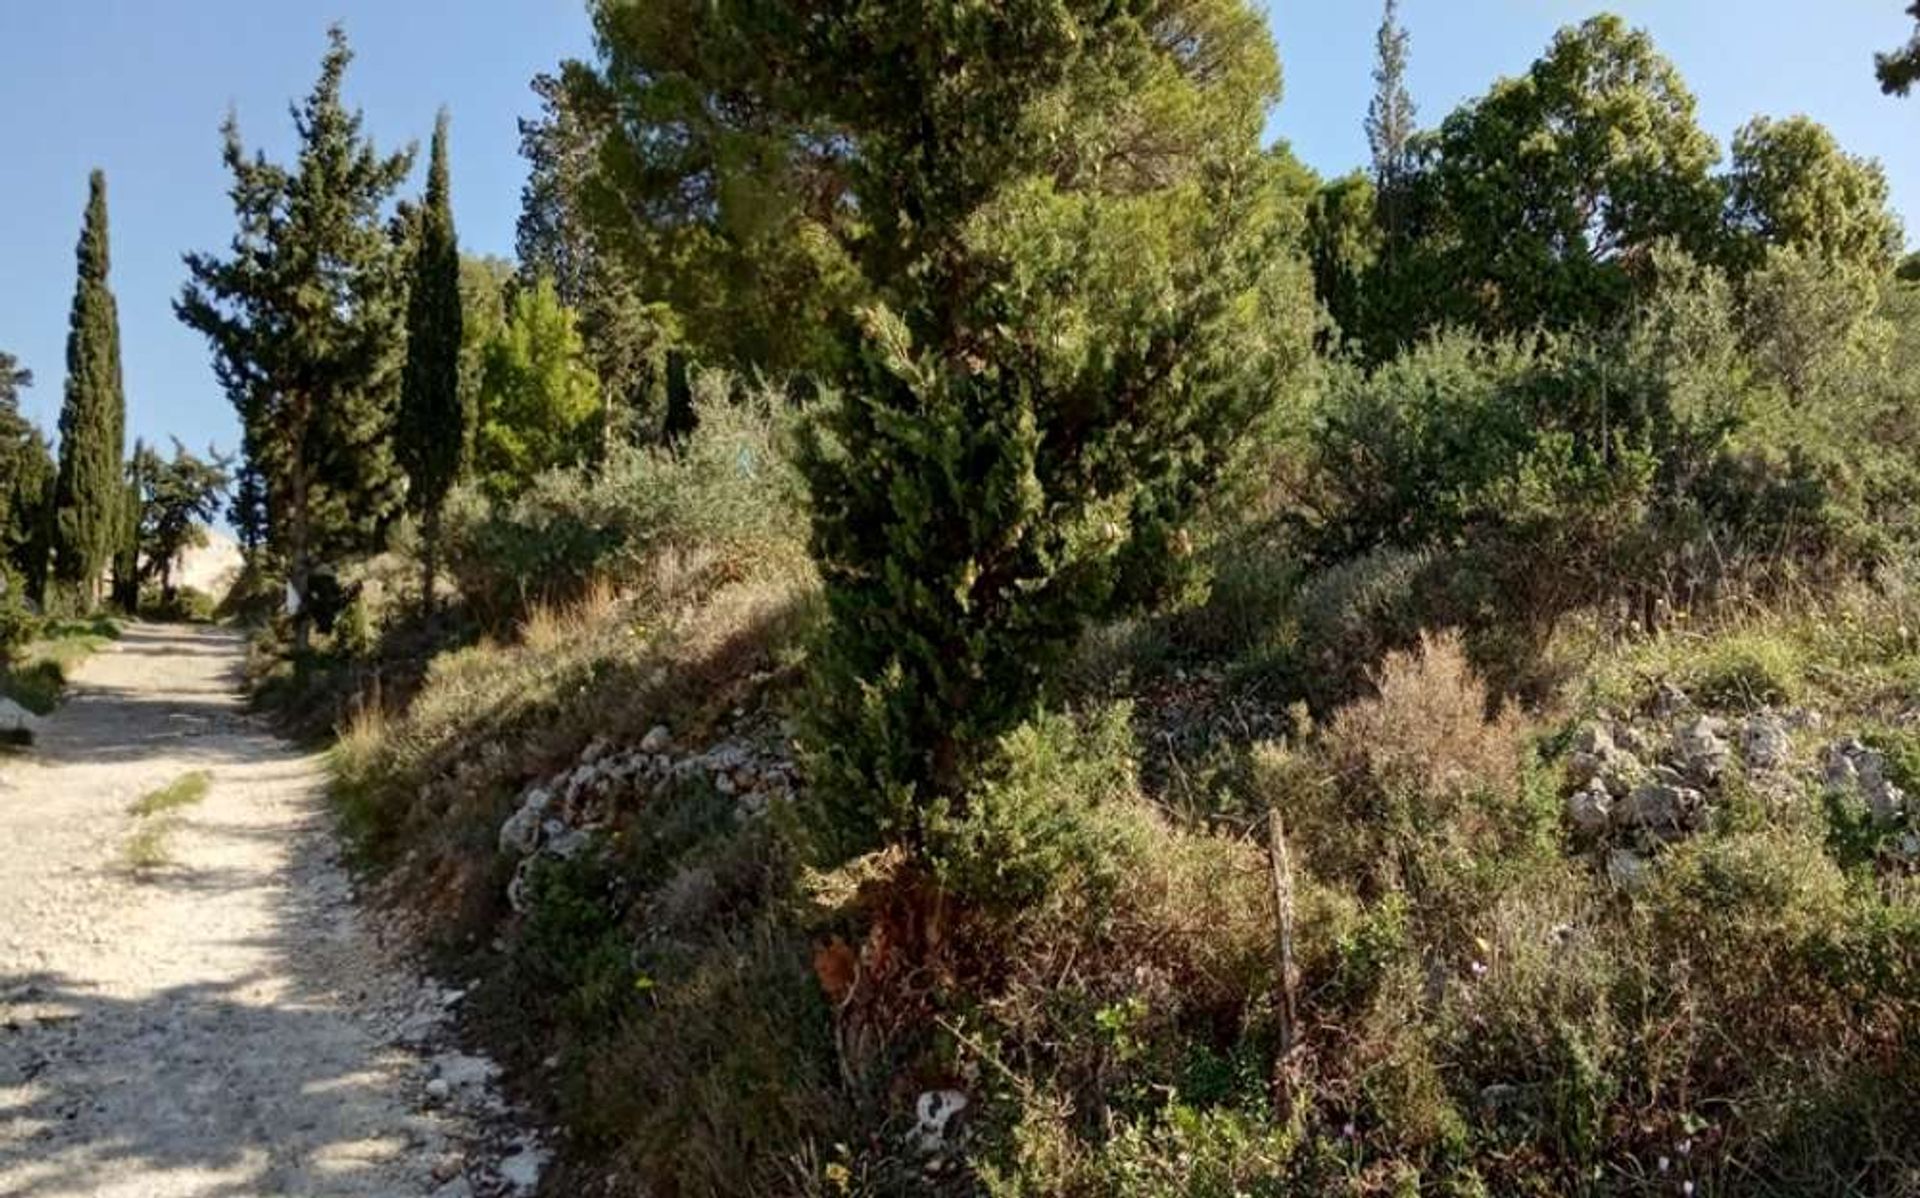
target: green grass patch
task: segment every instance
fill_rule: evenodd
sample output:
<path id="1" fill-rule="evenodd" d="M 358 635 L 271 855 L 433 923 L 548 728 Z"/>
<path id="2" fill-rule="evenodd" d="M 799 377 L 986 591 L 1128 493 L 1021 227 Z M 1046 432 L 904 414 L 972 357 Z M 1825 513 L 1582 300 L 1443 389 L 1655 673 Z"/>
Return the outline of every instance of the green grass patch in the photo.
<path id="1" fill-rule="evenodd" d="M 207 771 L 201 770 L 188 773 L 163 786 L 150 791 L 130 805 L 129 813 L 137 817 L 148 817 L 187 807 L 204 799 L 210 789 L 211 777 Z"/>
<path id="2" fill-rule="evenodd" d="M 122 851 L 122 862 L 133 873 L 147 873 L 163 867 L 170 862 L 169 841 L 179 822 L 173 817 L 161 817 L 142 823 L 124 845 Z"/>
<path id="3" fill-rule="evenodd" d="M 46 621 L 38 637 L 21 648 L 11 661 L 0 667 L 0 695 L 10 698 L 38 716 L 50 714 L 58 704 L 73 670 L 89 656 L 120 637 L 120 627 L 111 619 L 99 617 L 87 620 L 70 619 Z"/>

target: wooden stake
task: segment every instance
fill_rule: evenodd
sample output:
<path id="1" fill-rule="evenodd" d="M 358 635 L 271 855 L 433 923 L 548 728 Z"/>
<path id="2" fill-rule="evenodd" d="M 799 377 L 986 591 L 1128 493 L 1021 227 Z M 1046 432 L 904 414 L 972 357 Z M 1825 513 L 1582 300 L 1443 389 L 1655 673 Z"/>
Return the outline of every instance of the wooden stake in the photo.
<path id="1" fill-rule="evenodd" d="M 1278 933 L 1278 949 L 1281 995 L 1280 1058 L 1283 1063 L 1290 1058 L 1297 1043 L 1296 979 L 1294 961 L 1294 898 L 1292 869 L 1281 815 L 1277 805 L 1269 811 L 1270 859 Z"/>

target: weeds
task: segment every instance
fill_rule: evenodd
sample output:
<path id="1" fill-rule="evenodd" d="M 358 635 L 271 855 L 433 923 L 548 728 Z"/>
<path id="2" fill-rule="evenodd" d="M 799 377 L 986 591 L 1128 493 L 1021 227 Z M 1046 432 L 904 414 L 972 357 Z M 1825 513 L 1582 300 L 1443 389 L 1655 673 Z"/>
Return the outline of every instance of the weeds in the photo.
<path id="1" fill-rule="evenodd" d="M 206 771 L 200 770 L 181 775 L 169 783 L 149 791 L 129 805 L 128 812 L 138 822 L 122 849 L 121 858 L 124 867 L 136 876 L 149 874 L 166 866 L 171 860 L 168 842 L 181 825 L 181 811 L 204 800 L 210 789 L 212 776 Z"/>
<path id="2" fill-rule="evenodd" d="M 148 792 L 129 806 L 129 813 L 136 817 L 152 817 L 196 804 L 205 798 L 210 788 L 211 776 L 207 771 L 201 770 L 188 773 L 163 786 Z"/>

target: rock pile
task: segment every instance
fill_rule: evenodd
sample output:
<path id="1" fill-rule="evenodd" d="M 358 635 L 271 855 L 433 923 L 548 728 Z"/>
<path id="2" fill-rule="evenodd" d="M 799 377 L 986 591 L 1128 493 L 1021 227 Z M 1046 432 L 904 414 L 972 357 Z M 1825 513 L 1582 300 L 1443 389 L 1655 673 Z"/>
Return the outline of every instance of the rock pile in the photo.
<path id="1" fill-rule="evenodd" d="M 1594 848 L 1606 863 L 1607 872 L 1622 888 L 1633 889 L 1645 878 L 1646 854 L 1704 828 L 1731 767 L 1737 763 L 1748 787 L 1775 801 L 1789 802 L 1806 794 L 1811 783 L 1856 804 L 1877 824 L 1893 831 L 1912 809 L 1905 793 L 1887 777 L 1885 756 L 1852 737 L 1831 743 L 1809 763 L 1796 751 L 1795 736 L 1820 729 L 1821 715 L 1808 709 L 1764 710 L 1735 722 L 1695 712 L 1682 691 L 1663 690 L 1651 708 L 1653 727 L 1608 717 L 1581 730 L 1567 760 L 1566 821 L 1580 843 Z M 1920 858 L 1920 838 L 1910 832 L 1902 843 L 1911 842 Z"/>
<path id="2" fill-rule="evenodd" d="M 743 821 L 762 817 L 774 804 L 790 800 L 798 786 L 797 769 L 775 728 L 737 729 L 732 735 L 699 751 L 679 748 L 669 727 L 657 724 L 632 748 L 622 749 L 599 737 L 590 743 L 572 768 L 522 791 L 517 808 L 499 829 L 499 852 L 520 861 L 508 892 L 514 911 L 523 911 L 532 863 L 542 858 L 570 860 L 587 851 L 612 819 L 621 802 L 659 795 L 680 784 L 705 784 L 734 800 L 735 815 Z"/>

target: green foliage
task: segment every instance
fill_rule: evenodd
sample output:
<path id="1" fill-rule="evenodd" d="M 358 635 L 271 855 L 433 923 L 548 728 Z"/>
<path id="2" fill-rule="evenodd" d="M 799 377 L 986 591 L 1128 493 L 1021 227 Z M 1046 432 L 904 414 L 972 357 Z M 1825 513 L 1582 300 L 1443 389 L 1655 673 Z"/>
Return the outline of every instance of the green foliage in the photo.
<path id="1" fill-rule="evenodd" d="M 559 76 L 536 79 L 544 110 L 540 120 L 522 124 L 523 152 L 531 164 L 520 229 L 522 260 L 533 275 L 551 269 L 568 303 L 580 306 L 587 325 L 629 342 L 666 311 L 699 359 L 734 369 L 830 376 L 845 366 L 845 346 L 835 326 L 865 291 L 845 243 L 862 232 L 852 199 L 855 155 L 829 113 L 801 110 L 791 103 L 739 106 L 731 98 L 766 89 L 788 58 L 762 54 L 753 36 L 782 47 L 794 39 L 780 13 L 745 14 L 737 28 L 691 0 L 637 7 L 597 0 L 590 6 L 603 54 L 595 66 L 566 62 Z M 626 393 L 635 381 L 616 352 L 603 362 L 602 384 Z M 813 50 L 816 64 L 840 52 L 823 45 Z"/>
<path id="2" fill-rule="evenodd" d="M 1875 54 L 1876 75 L 1884 93 L 1890 95 L 1907 96 L 1914 82 L 1920 78 L 1920 29 L 1916 31 L 1907 44 L 1896 50 Z M 1920 2 L 1907 7 L 1907 13 L 1920 23 Z"/>
<path id="3" fill-rule="evenodd" d="M 1425 149 L 1431 162 L 1420 183 L 1430 192 L 1424 251 L 1437 256 L 1439 289 L 1430 297 L 1426 327 L 1456 320 L 1493 333 L 1604 325 L 1626 309 L 1632 295 L 1627 263 L 1662 239 L 1675 239 L 1697 255 L 1710 248 L 1718 225 L 1719 193 L 1709 172 L 1718 154 L 1713 141 L 1696 123 L 1694 98 L 1670 62 L 1658 54 L 1650 38 L 1609 14 L 1560 31 L 1542 58 L 1520 78 L 1504 80 L 1448 117 Z"/>
<path id="4" fill-rule="evenodd" d="M 0 353 L 0 569 L 14 575 L 9 601 L 17 607 L 25 599 L 43 596 L 51 541 L 51 518 L 57 467 L 44 434 L 19 413 L 19 390 L 32 385 L 32 372 L 20 367 L 13 355 Z"/>
<path id="5" fill-rule="evenodd" d="M 400 262 L 382 221 L 384 207 L 411 167 L 412 152 L 382 157 L 362 134 L 362 116 L 343 108 L 340 89 L 351 54 L 341 28 L 334 26 L 317 85 L 293 115 L 300 151 L 292 169 L 246 154 L 234 117 L 224 127 L 224 160 L 231 175 L 237 228 L 227 257 L 194 252 L 186 257 L 190 278 L 175 306 L 181 321 L 209 338 L 218 376 L 241 420 L 243 457 L 236 514 L 248 544 L 266 544 L 287 569 L 289 583 L 302 602 L 295 619 L 295 642 L 304 650 L 313 621 L 305 603 L 317 564 L 367 547 L 397 512 L 402 484 L 390 443 L 404 329 Z"/>
<path id="6" fill-rule="evenodd" d="M 413 510 L 424 515 L 423 602 L 431 611 L 443 503 L 466 463 L 474 440 L 474 414 L 461 387 L 460 370 L 463 341 L 463 307 L 461 291 L 461 262 L 452 214 L 447 163 L 447 116 L 443 110 L 436 122 L 426 192 L 411 263 L 408 295 L 406 359 L 394 429 L 394 454 L 409 478 L 408 501 Z"/>
<path id="7" fill-rule="evenodd" d="M 738 578 L 768 564 L 792 569 L 799 559 L 804 497 L 790 455 L 791 415 L 765 396 L 738 406 L 710 405 L 699 427 L 676 450 L 621 448 L 600 468 L 560 470 L 539 475 L 513 500 L 490 500 L 475 491 L 458 491 L 448 509 L 446 549 L 450 571 L 470 609 L 487 626 L 500 626 L 524 614 L 535 602 L 571 602 L 602 580 L 629 586 L 643 581 L 647 564 L 676 555 L 690 568 Z"/>
<path id="8" fill-rule="evenodd" d="M 1257 151 L 1257 130 L 1278 78 L 1258 16 L 1234 2 L 1183 4 L 1177 18 L 1218 67 L 1201 74 L 1128 16 L 1067 10 L 971 11 L 954 22 L 845 19 L 835 35 L 852 55 L 792 64 L 795 117 L 831 120 L 867 155 L 855 193 L 872 226 L 859 244 L 859 263 L 874 294 L 848 352 L 860 361 L 816 426 L 803 462 L 813 497 L 814 541 L 833 622 L 820 661 L 814 770 L 850 842 L 919 838 L 927 805 L 956 803 L 995 739 L 1033 714 L 1048 673 L 1088 619 L 1168 587 L 1188 556 L 1188 521 L 1241 431 L 1271 408 L 1301 356 L 1301 270 L 1288 249 L 1301 224 L 1277 166 Z M 1106 137 L 1132 113 L 1155 113 L 1152 168 Z M 963 86 L 930 65 L 953 51 L 978 56 Z M 848 87 L 845 62 L 871 62 L 874 87 Z"/>
<path id="9" fill-rule="evenodd" d="M 99 602 L 101 580 L 123 539 L 125 498 L 123 476 L 125 416 L 117 307 L 108 283 L 109 257 L 105 175 L 96 169 L 90 177 L 89 201 L 77 250 L 78 279 L 69 322 L 66 388 L 60 420 L 60 456 L 53 503 L 53 572 L 62 586 L 89 606 Z"/>
<path id="10" fill-rule="evenodd" d="M 211 785 L 211 776 L 206 770 L 198 770 L 181 775 L 163 786 L 150 790 L 129 806 L 129 814 L 138 817 L 147 817 L 166 813 L 198 803 L 206 797 Z"/>
<path id="11" fill-rule="evenodd" d="M 486 350 L 479 401 L 475 468 L 485 490 L 499 499 L 520 494 L 541 472 L 585 463 L 592 455 L 598 435 L 599 398 L 595 378 L 587 365 L 574 313 L 561 303 L 551 281 L 542 279 L 531 287 L 517 287 L 505 321 Z"/>
<path id="12" fill-rule="evenodd" d="M 0 663 L 8 660 L 16 649 L 28 642 L 38 632 L 39 620 L 35 612 L 28 605 L 24 585 L 18 576 L 3 564 L 0 564 Z"/>
<path id="13" fill-rule="evenodd" d="M 177 597 L 172 574 L 184 552 L 206 543 L 206 528 L 217 516 L 221 499 L 229 485 L 228 460 L 210 451 L 207 459 L 200 458 L 175 439 L 172 459 L 166 459 L 144 446 L 136 452 L 136 473 L 141 489 L 138 506 L 138 548 L 143 561 L 142 579 L 157 576 L 162 605 L 172 605 Z"/>
<path id="14" fill-rule="evenodd" d="M 118 626 L 104 616 L 83 620 L 35 620 L 21 625 L 31 635 L 0 664 L 0 692 L 36 714 L 47 715 L 60 703 L 70 673 L 81 661 L 119 636 Z"/>
<path id="15" fill-rule="evenodd" d="M 1889 191 L 1884 172 L 1877 162 L 1844 153 L 1828 129 L 1802 115 L 1782 120 L 1755 118 L 1734 133 L 1727 203 L 1734 257 L 1750 265 L 1762 260 L 1766 248 L 1789 248 L 1813 255 L 1825 263 L 1855 269 L 1875 279 L 1891 270 L 1905 240 L 1899 220 L 1889 209 Z"/>
<path id="16" fill-rule="evenodd" d="M 951 819 L 936 811 L 926 816 L 928 855 L 936 877 L 960 902 L 1014 914 L 1040 899 L 1063 878 L 1090 879 L 1113 867 L 1126 832 L 1105 811 L 1136 790 L 1129 709 L 1122 704 L 1094 714 L 1082 721 L 1049 713 L 1005 736 L 998 759 Z"/>

